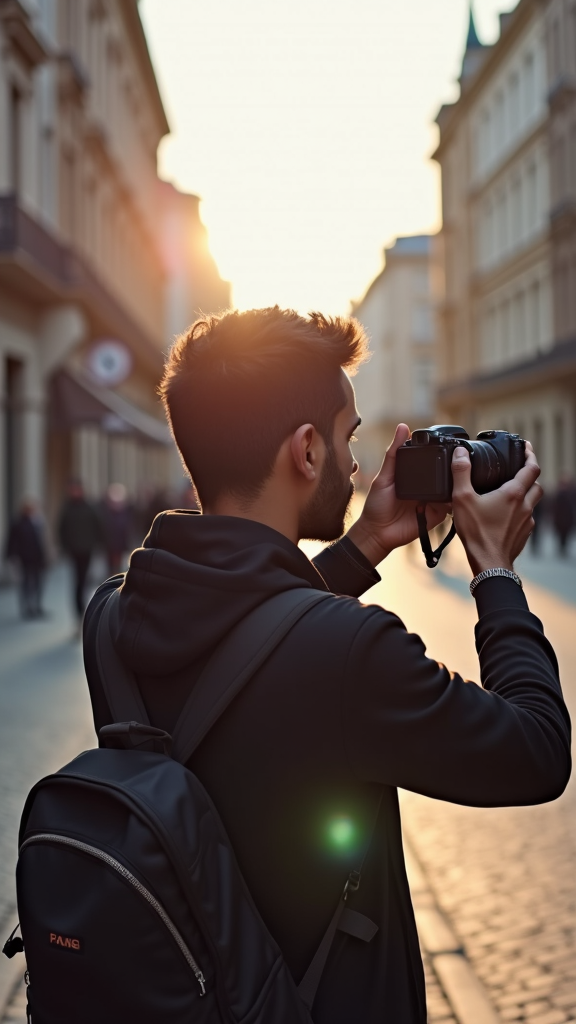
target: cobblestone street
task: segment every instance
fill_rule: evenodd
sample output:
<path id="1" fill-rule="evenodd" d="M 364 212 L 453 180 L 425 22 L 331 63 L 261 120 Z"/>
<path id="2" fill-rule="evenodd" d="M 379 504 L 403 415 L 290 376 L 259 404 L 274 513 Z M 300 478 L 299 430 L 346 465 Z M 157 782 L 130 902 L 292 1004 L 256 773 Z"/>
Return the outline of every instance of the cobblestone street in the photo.
<path id="1" fill-rule="evenodd" d="M 576 1019 L 576 786 L 572 780 L 563 798 L 551 804 L 525 808 L 481 809 L 461 807 L 406 793 L 402 794 L 404 831 L 420 861 L 440 907 L 446 913 L 476 973 L 482 981 L 502 1021 L 525 1021 L 531 1024 L 563 1024 Z M 466 587 L 470 576 L 458 541 L 443 560 L 441 573 L 426 569 L 417 550 L 395 555 L 382 582 L 369 596 L 399 613 L 409 628 L 420 632 L 428 644 L 430 654 L 472 679 L 479 679 L 472 636 L 476 613 Z M 576 713 L 576 679 L 574 632 L 576 604 L 576 559 L 561 564 L 556 558 L 549 537 L 541 560 L 525 554 L 516 566 L 523 577 L 531 610 L 541 618 L 558 656 L 563 686 L 572 715 Z M 435 994 L 430 1000 L 429 1021 L 445 1020 Z M 557 593 L 539 584 L 556 587 Z"/>
<path id="2" fill-rule="evenodd" d="M 422 905 L 439 907 L 495 1008 L 491 1018 L 454 1012 L 453 998 L 435 969 L 434 951 L 424 950 L 430 1024 L 483 1024 L 489 1020 L 558 1024 L 576 1021 L 576 786 L 572 783 L 560 801 L 539 807 L 480 810 L 447 804 L 408 793 L 401 794 L 405 835 L 421 869 L 425 891 Z M 14 908 L 13 876 L 18 822 L 25 794 L 34 781 L 94 741 L 79 642 L 74 641 L 63 567 L 52 574 L 46 600 L 50 619 L 24 624 L 17 617 L 14 594 L 9 590 L 0 591 L 0 635 L 2 646 L 0 685 L 0 937 L 4 934 Z M 398 612 L 409 628 L 421 632 L 431 654 L 471 679 L 479 679 L 473 640 L 475 608 L 466 588 L 469 575 L 456 542 L 437 572 L 427 571 L 416 548 L 393 555 L 384 568 L 383 581 L 366 597 Z M 532 611 L 541 617 L 559 658 L 564 688 L 573 716 L 576 710 L 576 673 L 574 654 L 574 628 L 576 600 L 576 559 L 560 564 L 547 541 L 541 560 L 525 555 L 519 565 Z M 25 1001 L 20 989 L 2 1019 L 3 1024 L 25 1024 Z M 414 892 L 417 906 L 423 897 Z"/>

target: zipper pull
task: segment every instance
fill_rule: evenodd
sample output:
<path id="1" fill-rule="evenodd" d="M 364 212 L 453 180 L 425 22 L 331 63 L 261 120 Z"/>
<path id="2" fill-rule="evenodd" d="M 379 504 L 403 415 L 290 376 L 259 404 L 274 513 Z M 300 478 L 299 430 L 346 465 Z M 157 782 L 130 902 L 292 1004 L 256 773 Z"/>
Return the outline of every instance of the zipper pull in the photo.
<path id="1" fill-rule="evenodd" d="M 202 972 L 198 971 L 196 974 L 196 978 L 199 984 L 201 989 L 201 993 L 200 994 L 202 998 L 206 993 L 205 978 Z"/>

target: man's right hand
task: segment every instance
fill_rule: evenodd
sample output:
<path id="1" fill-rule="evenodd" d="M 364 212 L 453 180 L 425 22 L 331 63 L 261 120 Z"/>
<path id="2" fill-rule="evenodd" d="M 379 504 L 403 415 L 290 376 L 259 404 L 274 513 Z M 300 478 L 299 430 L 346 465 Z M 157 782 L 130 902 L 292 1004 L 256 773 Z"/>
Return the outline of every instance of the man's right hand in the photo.
<path id="1" fill-rule="evenodd" d="M 540 470 L 531 445 L 527 441 L 525 465 L 514 478 L 488 494 L 480 495 L 472 488 L 470 456 L 464 447 L 455 448 L 452 464 L 453 484 L 452 503 L 455 527 L 466 551 L 472 573 L 476 575 L 486 569 L 500 567 L 512 570 L 514 561 L 522 551 L 534 527 L 533 510 L 542 497 L 543 489 L 537 482 Z"/>

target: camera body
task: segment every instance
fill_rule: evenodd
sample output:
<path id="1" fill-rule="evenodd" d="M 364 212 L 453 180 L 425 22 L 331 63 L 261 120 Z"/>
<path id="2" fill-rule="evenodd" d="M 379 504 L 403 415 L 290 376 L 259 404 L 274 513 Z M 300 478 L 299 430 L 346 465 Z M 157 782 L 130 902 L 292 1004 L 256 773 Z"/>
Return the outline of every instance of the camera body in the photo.
<path id="1" fill-rule="evenodd" d="M 396 452 L 395 488 L 398 499 L 424 502 L 447 503 L 451 501 L 453 484 L 451 466 L 454 449 L 460 445 L 468 449 L 471 460 L 471 482 L 476 492 L 481 494 L 493 491 L 515 476 L 525 463 L 525 441 L 517 435 L 500 430 L 484 430 L 479 433 L 475 441 L 470 441 L 468 433 L 462 426 L 439 424 L 426 429 L 415 430 L 411 438 Z"/>

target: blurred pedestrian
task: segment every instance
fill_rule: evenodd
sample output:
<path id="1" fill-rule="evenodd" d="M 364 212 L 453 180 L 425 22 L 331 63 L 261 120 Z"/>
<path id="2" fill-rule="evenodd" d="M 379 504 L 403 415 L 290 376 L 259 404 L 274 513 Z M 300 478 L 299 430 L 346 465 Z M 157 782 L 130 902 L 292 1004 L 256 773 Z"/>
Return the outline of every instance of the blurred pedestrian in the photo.
<path id="1" fill-rule="evenodd" d="M 108 487 L 101 513 L 104 545 L 109 575 L 115 575 L 122 571 L 124 558 L 131 545 L 132 519 L 132 511 L 128 503 L 126 487 L 121 483 L 113 483 Z"/>
<path id="2" fill-rule="evenodd" d="M 94 507 L 86 500 L 82 483 L 74 479 L 68 486 L 68 493 L 60 514 L 58 532 L 61 548 L 70 560 L 73 571 L 73 600 L 80 630 L 85 607 L 85 589 L 91 560 L 94 553 L 102 543 L 102 528 L 100 519 Z"/>
<path id="3" fill-rule="evenodd" d="M 539 554 L 540 548 L 542 525 L 547 515 L 547 503 L 545 497 L 533 508 L 533 513 L 534 527 L 530 537 L 530 548 L 533 555 L 536 556 Z"/>
<path id="4" fill-rule="evenodd" d="M 559 481 L 557 490 L 553 500 L 552 515 L 552 520 L 558 541 L 558 550 L 561 557 L 566 557 L 568 550 L 568 544 L 576 523 L 576 486 L 568 474 L 563 474 Z"/>
<path id="5" fill-rule="evenodd" d="M 41 603 L 43 579 L 47 561 L 44 536 L 44 523 L 37 504 L 32 500 L 28 499 L 23 502 L 19 513 L 11 525 L 6 546 L 6 558 L 11 560 L 18 566 L 21 616 L 28 619 L 40 617 L 44 614 Z"/>

